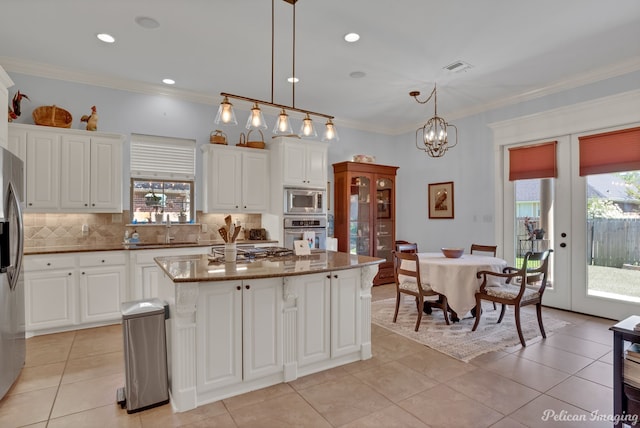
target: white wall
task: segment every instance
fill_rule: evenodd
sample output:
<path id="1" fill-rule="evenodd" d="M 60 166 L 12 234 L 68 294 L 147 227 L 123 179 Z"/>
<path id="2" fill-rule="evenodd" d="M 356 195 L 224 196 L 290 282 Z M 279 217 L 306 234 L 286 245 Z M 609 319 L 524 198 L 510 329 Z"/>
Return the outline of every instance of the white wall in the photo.
<path id="1" fill-rule="evenodd" d="M 457 126 L 459 131 L 459 143 L 442 158 L 434 160 L 415 148 L 415 132 L 393 136 L 372 133 L 341 127 L 337 118 L 340 141 L 329 144 L 329 178 L 333 182 L 333 163 L 351 159 L 354 154 L 375 155 L 377 163 L 398 166 L 397 217 L 397 238 L 418 242 L 420 250 L 436 250 L 445 246 L 459 246 L 467 248 L 472 242 L 493 243 L 495 226 L 494 203 L 494 169 L 493 136 L 487 124 L 636 89 L 640 80 L 640 71 L 622 76 L 515 105 L 456 120 L 445 118 Z M 73 128 L 85 129 L 79 118 L 84 114 L 88 114 L 91 106 L 95 104 L 100 118 L 98 126 L 99 131 L 120 133 L 127 136 L 124 163 L 124 207 L 128 209 L 128 135 L 136 133 L 195 139 L 199 145 L 209 144 L 209 133 L 218 127 L 212 123 L 219 106 L 198 104 L 164 96 L 153 96 L 13 73 L 9 74 L 14 83 L 10 96 L 18 89 L 32 99 L 22 103 L 23 114 L 16 123 L 32 123 L 31 114 L 33 108 L 43 105 L 56 104 L 70 111 L 74 117 Z M 427 197 L 427 183 L 454 181 L 455 220 L 428 220 Z M 243 126 L 222 129 L 228 135 L 230 144 L 236 143 Z M 201 184 L 198 180 L 196 187 L 197 209 L 201 208 Z M 200 156 L 196 173 L 201 180 L 202 165 Z M 247 115 L 237 111 L 238 121 L 242 123 Z M 268 142 L 272 136 L 267 132 L 264 138 Z M 267 117 L 273 124 L 274 117 Z"/>

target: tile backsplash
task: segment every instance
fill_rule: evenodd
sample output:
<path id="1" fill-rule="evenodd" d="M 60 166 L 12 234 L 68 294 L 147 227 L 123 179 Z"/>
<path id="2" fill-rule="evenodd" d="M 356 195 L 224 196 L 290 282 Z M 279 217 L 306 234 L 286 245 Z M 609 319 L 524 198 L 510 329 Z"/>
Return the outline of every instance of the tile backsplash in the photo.
<path id="1" fill-rule="evenodd" d="M 25 239 L 25 248 L 50 246 L 87 245 L 110 245 L 122 243 L 126 229 L 132 234 L 135 229 L 139 233 L 141 242 L 163 242 L 166 231 L 166 225 L 130 225 L 130 216 L 128 210 L 120 214 L 94 214 L 24 213 Z M 199 211 L 196 215 L 197 224 L 172 224 L 170 234 L 176 242 L 219 240 L 220 236 L 217 231 L 224 223 L 225 214 L 204 214 Z M 245 239 L 245 231 L 248 240 L 248 230 L 261 227 L 261 214 L 232 214 L 233 222 L 240 223 L 242 228 L 238 240 Z M 207 232 L 202 232 L 202 224 L 207 224 Z M 83 233 L 83 225 L 88 225 L 88 231 Z"/>

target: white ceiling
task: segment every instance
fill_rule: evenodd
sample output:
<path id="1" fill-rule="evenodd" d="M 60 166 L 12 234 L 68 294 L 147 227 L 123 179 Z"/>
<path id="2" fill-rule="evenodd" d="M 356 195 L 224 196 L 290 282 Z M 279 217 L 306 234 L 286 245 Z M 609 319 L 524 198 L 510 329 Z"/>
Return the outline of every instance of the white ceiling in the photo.
<path id="1" fill-rule="evenodd" d="M 546 0 L 524 1 L 502 0 L 299 0 L 296 5 L 296 36 L 295 69 L 301 82 L 296 85 L 295 107 L 335 116 L 335 124 L 391 134 L 410 132 L 432 115 L 434 104 L 420 105 L 407 95 L 411 90 L 421 90 L 423 99 L 438 84 L 438 113 L 450 121 L 458 117 L 640 69 L 640 0 Z M 214 115 L 222 91 L 271 102 L 271 0 L 3 0 L 0 6 L 0 63 L 7 71 L 46 76 L 146 92 L 164 92 L 211 105 Z M 293 105 L 292 86 L 285 81 L 292 74 L 292 6 L 282 0 L 275 0 L 274 103 Z M 472 65 L 472 69 L 454 74 L 442 68 L 460 59 Z M 161 27 L 147 30 L 134 22 L 137 16 L 153 17 Z M 94 38 L 98 32 L 107 32 L 116 37 L 116 44 L 106 45 Z M 344 43 L 343 35 L 353 31 L 362 35 L 359 43 Z M 167 76 L 176 80 L 176 86 L 169 88 L 159 82 Z M 349 76 L 356 70 L 367 74 L 358 80 Z M 251 107 L 247 103 L 233 102 L 240 109 Z"/>

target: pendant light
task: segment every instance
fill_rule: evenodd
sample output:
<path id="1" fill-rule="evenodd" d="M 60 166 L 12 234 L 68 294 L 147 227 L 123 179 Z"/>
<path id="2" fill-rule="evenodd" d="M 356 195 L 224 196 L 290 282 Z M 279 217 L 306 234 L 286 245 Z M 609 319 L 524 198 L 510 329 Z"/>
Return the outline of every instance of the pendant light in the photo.
<path id="1" fill-rule="evenodd" d="M 418 101 L 419 91 L 413 91 L 409 93 L 419 104 L 426 104 L 432 97 L 434 100 L 434 116 L 430 118 L 424 126 L 416 130 L 416 147 L 420 150 L 424 151 L 431 157 L 437 158 L 444 156 L 447 150 L 456 146 L 458 138 L 456 126 L 447 122 L 442 118 L 437 115 L 437 88 L 434 84 L 434 89 L 425 101 Z M 448 133 L 448 128 L 455 129 L 455 143 L 449 146 Z"/>
<path id="2" fill-rule="evenodd" d="M 293 133 L 291 125 L 289 120 L 289 116 L 286 112 L 284 108 L 283 108 L 280 113 L 273 129 L 272 133 L 276 135 L 290 135 Z"/>
<path id="3" fill-rule="evenodd" d="M 233 106 L 229 101 L 228 97 L 225 96 L 219 107 L 214 123 L 216 124 L 237 125 L 237 122 Z"/>
<path id="4" fill-rule="evenodd" d="M 325 130 L 324 135 L 322 139 L 322 141 L 339 141 L 339 139 L 337 131 L 331 119 L 330 119 L 326 122 L 325 126 Z"/>
<path id="5" fill-rule="evenodd" d="M 281 110 L 272 132 L 275 135 L 292 135 L 293 133 L 287 110 L 305 114 L 298 136 L 305 138 L 313 138 L 318 136 L 310 115 L 326 118 L 325 130 L 322 141 L 338 141 L 337 131 L 332 121 L 333 116 L 302 109 L 295 107 L 295 83 L 292 81 L 292 106 L 273 103 L 274 81 L 274 55 L 275 11 L 275 0 L 272 1 L 271 65 L 271 100 L 267 101 L 221 92 L 220 95 L 224 97 L 215 119 L 214 124 L 237 125 L 237 121 L 229 98 L 251 102 L 253 106 L 246 124 L 246 129 L 267 129 L 267 125 L 259 105 L 274 107 Z M 292 76 L 296 76 L 295 71 L 295 40 L 296 28 L 295 21 L 297 0 L 283 0 L 287 3 L 291 4 L 293 8 L 293 30 L 292 39 L 293 45 Z"/>
<path id="6" fill-rule="evenodd" d="M 265 120 L 261 110 L 256 102 L 253 106 L 251 112 L 246 124 L 246 129 L 267 129 L 268 127 Z"/>
<path id="7" fill-rule="evenodd" d="M 303 119 L 301 127 L 299 132 L 299 136 L 303 138 L 312 138 L 317 136 L 317 133 L 313 124 L 313 122 L 308 113 L 307 113 L 304 119 Z"/>

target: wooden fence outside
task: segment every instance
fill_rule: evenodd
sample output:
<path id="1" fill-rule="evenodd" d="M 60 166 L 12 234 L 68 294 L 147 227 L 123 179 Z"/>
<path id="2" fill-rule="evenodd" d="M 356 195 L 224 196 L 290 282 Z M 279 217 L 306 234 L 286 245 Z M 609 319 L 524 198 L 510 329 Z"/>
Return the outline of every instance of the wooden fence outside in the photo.
<path id="1" fill-rule="evenodd" d="M 621 268 L 623 264 L 640 265 L 640 219 L 589 219 L 587 223 L 587 228 L 588 264 L 592 265 Z"/>
<path id="2" fill-rule="evenodd" d="M 587 219 L 587 248 L 588 264 L 591 265 L 620 268 L 625 264 L 630 265 L 640 265 L 640 219 Z M 518 218 L 517 223 L 518 254 L 519 258 L 530 248 L 522 244 L 523 240 L 528 239 L 524 225 L 524 218 Z M 532 216 L 531 221 L 538 223 L 539 219 Z"/>

